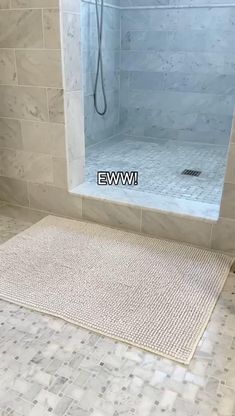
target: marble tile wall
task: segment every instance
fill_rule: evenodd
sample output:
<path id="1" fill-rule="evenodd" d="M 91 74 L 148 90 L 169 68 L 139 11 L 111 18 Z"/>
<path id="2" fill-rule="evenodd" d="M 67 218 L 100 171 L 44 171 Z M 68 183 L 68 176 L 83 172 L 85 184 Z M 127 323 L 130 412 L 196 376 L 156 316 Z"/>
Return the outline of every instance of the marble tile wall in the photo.
<path id="1" fill-rule="evenodd" d="M 59 14 L 59 0 L 14 0 L 10 2 L 1 0 L 0 15 L 0 170 L 1 196 L 23 205 L 29 205 L 28 188 L 30 183 L 39 183 L 60 188 L 67 189 L 67 180 L 65 148 L 64 104 L 63 93 Z"/>
<path id="2" fill-rule="evenodd" d="M 215 144 L 228 144 L 233 111 L 235 104 L 235 76 L 233 47 L 235 14 L 234 9 L 226 8 L 222 9 L 212 8 L 211 9 L 135 10 L 122 10 L 121 25 L 121 91 L 120 116 L 121 130 L 132 136 L 145 136 L 153 138 L 174 139 L 182 141 L 204 142 Z M 150 0 L 146 3 L 141 0 L 131 0 L 121 2 L 121 6 L 193 4 L 189 1 L 163 0 Z M 206 3 L 202 1 L 196 4 Z"/>

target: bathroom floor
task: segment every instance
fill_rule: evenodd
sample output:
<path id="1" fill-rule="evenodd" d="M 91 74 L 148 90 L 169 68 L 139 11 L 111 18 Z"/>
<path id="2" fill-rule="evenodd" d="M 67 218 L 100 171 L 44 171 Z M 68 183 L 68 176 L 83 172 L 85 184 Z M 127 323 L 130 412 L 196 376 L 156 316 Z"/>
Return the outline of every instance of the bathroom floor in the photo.
<path id="1" fill-rule="evenodd" d="M 112 340 L 46 315 L 0 300 L 0 320 L 1 324 L 0 339 L 0 415 L 5 416 L 86 416 L 90 415 L 97 416 L 155 416 L 160 414 L 182 416 L 235 416 L 235 332 L 234 307 L 235 275 L 230 275 L 214 311 L 210 322 L 198 347 L 196 353 L 188 367 L 116 341 Z M 22 208 L 11 207 L 3 203 L 0 207 L 0 235 L 2 243 L 40 219 L 42 214 Z"/>
<path id="2" fill-rule="evenodd" d="M 131 189 L 160 195 L 173 197 L 211 204 L 216 204 L 220 205 L 226 165 L 226 160 L 227 146 L 213 146 L 201 144 L 176 143 L 174 140 L 165 141 L 161 140 L 154 142 L 129 137 L 117 136 L 111 140 L 89 147 L 86 152 L 86 182 L 96 182 L 97 174 L 98 171 L 139 171 L 139 184 Z M 181 175 L 185 169 L 202 171 L 200 177 Z"/>

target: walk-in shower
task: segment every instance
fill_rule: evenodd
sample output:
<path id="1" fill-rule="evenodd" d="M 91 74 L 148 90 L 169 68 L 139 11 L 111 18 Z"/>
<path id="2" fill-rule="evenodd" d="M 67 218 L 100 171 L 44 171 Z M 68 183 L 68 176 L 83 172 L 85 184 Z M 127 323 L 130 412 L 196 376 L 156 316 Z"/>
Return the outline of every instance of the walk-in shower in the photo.
<path id="1" fill-rule="evenodd" d="M 207 212 L 218 213 L 222 194 L 235 98 L 235 56 L 233 51 L 235 39 L 235 4 L 220 4 L 214 1 L 168 0 L 164 1 L 152 0 L 113 0 L 108 2 L 88 0 L 82 0 L 82 40 L 84 76 L 85 135 L 86 149 L 86 175 L 85 180 L 88 186 L 96 187 L 96 192 L 103 192 L 114 197 L 152 206 L 165 202 L 167 206 L 187 206 L 204 207 Z M 98 171 L 130 172 L 134 171 L 139 173 L 138 185 L 124 185 L 103 187 L 99 191 L 96 185 Z M 191 174 L 196 171 L 200 174 Z"/>

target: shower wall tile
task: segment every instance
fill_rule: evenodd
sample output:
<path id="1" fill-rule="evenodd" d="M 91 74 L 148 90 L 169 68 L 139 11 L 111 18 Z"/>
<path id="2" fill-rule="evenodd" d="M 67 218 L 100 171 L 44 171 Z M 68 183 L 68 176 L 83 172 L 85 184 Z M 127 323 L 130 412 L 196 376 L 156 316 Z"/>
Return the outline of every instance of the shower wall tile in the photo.
<path id="1" fill-rule="evenodd" d="M 128 229 L 133 231 L 140 232 L 141 209 L 133 207 L 105 202 L 100 200 L 84 198 L 83 203 L 83 218 L 92 221 L 115 227 L 120 228 Z"/>
<path id="2" fill-rule="evenodd" d="M 13 50 L 9 49 L 0 49 L 0 84 L 7 84 L 16 85 L 17 81 L 16 72 L 16 68 L 15 55 Z"/>
<path id="3" fill-rule="evenodd" d="M 24 85 L 42 86 L 49 87 L 62 87 L 61 55 L 59 50 L 39 50 L 16 50 L 16 59 L 18 80 L 19 84 Z"/>
<path id="4" fill-rule="evenodd" d="M 141 136 L 221 144 L 228 144 L 232 117 L 235 101 L 235 64 L 233 51 L 234 25 L 234 17 L 229 8 L 220 9 L 216 8 L 207 9 L 127 10 L 121 12 L 121 54 L 120 111 L 120 130 L 129 135 L 136 135 Z M 137 0 L 130 1 L 132 7 L 147 4 Z M 181 4 L 174 1 L 170 1 L 163 4 Z M 162 4 L 158 2 L 149 1 L 150 5 Z"/>
<path id="5" fill-rule="evenodd" d="M 39 48 L 43 47 L 42 15 L 41 10 L 35 10 L 27 9 L 25 10 L 1 10 L 0 17 L 0 48 Z"/>
<path id="6" fill-rule="evenodd" d="M 38 184 L 29 184 L 29 193 L 30 207 L 37 209 L 51 212 L 60 215 L 62 215 L 74 218 L 81 218 L 82 214 L 82 199 L 76 196 L 71 195 L 65 190 L 57 187 L 49 186 Z"/>
<path id="7" fill-rule="evenodd" d="M 20 121 L 12 119 L 7 119 L 0 118 L 0 149 L 6 148 L 21 149 L 23 148 L 23 144 L 21 130 Z"/>
<path id="8" fill-rule="evenodd" d="M 59 10 L 57 9 L 44 9 L 43 12 L 43 24 L 44 42 L 44 46 L 49 49 L 60 49 L 61 45 L 60 36 L 60 23 Z"/>
<path id="9" fill-rule="evenodd" d="M 1 176 L 0 177 L 0 200 L 1 200 L 13 203 L 24 206 L 28 206 L 29 204 L 27 182 L 17 179 L 9 178 Z"/>
<path id="10" fill-rule="evenodd" d="M 5 86 L 1 85 L 0 88 L 0 100 L 1 104 L 0 111 L 0 117 L 8 117 L 12 118 L 38 120 L 44 121 L 48 120 L 47 107 L 46 90 L 43 88 L 26 87 L 16 86 Z"/>
<path id="11" fill-rule="evenodd" d="M 205 247 L 210 247 L 211 239 L 212 224 L 206 222 L 200 221 L 178 216 L 173 214 L 162 214 L 158 212 L 144 209 L 142 213 L 142 225 L 141 230 L 143 233 L 161 238 L 185 242 Z"/>

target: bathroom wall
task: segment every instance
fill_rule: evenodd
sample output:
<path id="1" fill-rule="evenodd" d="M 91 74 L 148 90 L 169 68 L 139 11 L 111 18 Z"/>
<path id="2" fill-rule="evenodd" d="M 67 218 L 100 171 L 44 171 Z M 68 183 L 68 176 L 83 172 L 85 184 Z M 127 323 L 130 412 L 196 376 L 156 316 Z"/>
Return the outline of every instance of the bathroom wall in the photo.
<path id="1" fill-rule="evenodd" d="M 235 101 L 235 65 L 233 49 L 235 16 L 234 9 L 224 8 L 210 9 L 136 10 L 122 10 L 121 25 L 122 50 L 121 55 L 121 130 L 132 136 L 148 137 L 153 139 L 158 138 L 218 144 L 228 144 L 232 117 Z M 170 0 L 160 1 L 148 0 L 148 5 L 165 4 L 191 4 L 196 2 Z M 121 0 L 121 5 L 126 6 L 130 5 L 137 6 L 145 4 L 142 0 Z M 201 1 L 197 4 L 209 3 L 207 1 Z"/>
<path id="2" fill-rule="evenodd" d="M 95 6 L 83 3 L 81 6 L 81 13 L 82 17 L 81 22 L 82 41 L 83 49 L 83 68 L 84 90 L 85 128 L 86 146 L 111 138 L 119 132 L 119 100 L 120 78 L 120 11 L 114 8 L 104 7 L 103 43 L 102 51 L 104 71 L 104 79 L 108 105 L 107 113 L 101 117 L 95 112 L 94 105 L 94 87 L 97 63 L 97 35 L 96 12 Z M 103 110 L 103 99 L 99 83 L 98 103 Z M 119 0 L 113 0 L 111 4 L 119 5 Z"/>
<path id="3" fill-rule="evenodd" d="M 26 206 L 29 202 L 28 190 L 34 189 L 34 184 L 45 184 L 63 189 L 67 188 L 65 144 L 62 76 L 60 42 L 59 7 L 58 0 L 6 0 L 1 2 L 0 11 L 0 167 L 0 181 L 1 197 Z"/>

